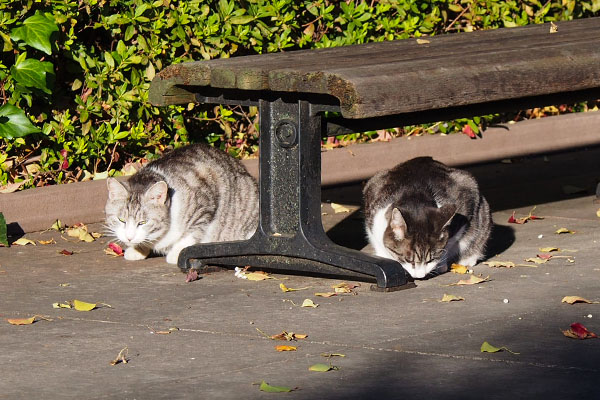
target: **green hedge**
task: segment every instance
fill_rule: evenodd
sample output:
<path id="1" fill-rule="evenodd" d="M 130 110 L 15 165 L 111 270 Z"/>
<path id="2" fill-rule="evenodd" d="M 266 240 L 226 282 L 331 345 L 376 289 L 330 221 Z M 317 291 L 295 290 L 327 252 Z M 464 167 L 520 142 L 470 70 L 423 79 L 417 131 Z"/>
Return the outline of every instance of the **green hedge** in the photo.
<path id="1" fill-rule="evenodd" d="M 256 110 L 195 105 L 155 108 L 148 103 L 147 91 L 155 72 L 171 64 L 187 61 L 319 47 L 329 47 L 471 30 L 513 26 L 595 16 L 599 14 L 600 0 L 581 1 L 571 0 L 526 1 L 410 0 L 329 1 L 257 0 L 236 1 L 220 0 L 108 0 L 22 1 L 0 0 L 0 32 L 2 49 L 0 67 L 0 184 L 27 187 L 95 178 L 129 172 L 133 163 L 155 158 L 168 148 L 199 141 L 207 141 L 240 157 L 251 156 L 257 149 Z M 473 119 L 406 129 L 408 133 L 427 131 L 452 132 L 468 126 L 477 132 L 485 120 Z M 365 136 L 347 136 L 343 140 L 361 140 L 378 134 L 372 133 Z"/>

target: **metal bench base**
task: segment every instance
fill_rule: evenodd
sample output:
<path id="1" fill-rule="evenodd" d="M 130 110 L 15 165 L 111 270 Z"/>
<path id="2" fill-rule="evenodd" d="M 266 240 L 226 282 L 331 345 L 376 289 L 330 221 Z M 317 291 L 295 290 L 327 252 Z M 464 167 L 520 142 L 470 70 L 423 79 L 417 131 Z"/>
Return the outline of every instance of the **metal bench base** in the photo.
<path id="1" fill-rule="evenodd" d="M 260 207 L 259 226 L 253 237 L 246 241 L 200 244 L 186 248 L 180 253 L 178 264 L 181 269 L 186 271 L 191 268 L 201 269 L 206 265 L 226 265 L 241 266 L 248 265 L 269 269 L 352 277 L 360 279 L 376 279 L 376 290 L 387 291 L 408 287 L 409 277 L 399 263 L 391 260 L 372 256 L 334 244 L 325 234 L 321 220 L 321 199 L 320 190 L 321 168 L 321 142 L 322 126 L 319 106 L 303 100 L 288 102 L 277 99 L 272 101 L 260 100 L 260 154 L 259 167 Z"/>

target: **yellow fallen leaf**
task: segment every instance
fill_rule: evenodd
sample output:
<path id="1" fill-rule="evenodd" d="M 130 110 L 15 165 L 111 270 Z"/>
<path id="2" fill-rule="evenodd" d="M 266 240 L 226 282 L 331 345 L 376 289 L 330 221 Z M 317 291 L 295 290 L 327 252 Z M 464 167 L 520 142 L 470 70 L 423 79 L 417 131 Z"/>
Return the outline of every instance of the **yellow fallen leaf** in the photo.
<path id="1" fill-rule="evenodd" d="M 336 293 L 352 293 L 352 289 L 353 289 L 360 286 L 359 284 L 350 284 L 345 282 L 341 282 L 341 283 L 333 285 L 331 285 L 331 289 L 332 287 Z"/>
<path id="2" fill-rule="evenodd" d="M 417 44 L 421 45 L 422 44 L 429 44 L 430 42 L 429 40 L 423 39 L 417 38 L 419 39 L 416 39 Z"/>
<path id="3" fill-rule="evenodd" d="M 253 281 L 260 281 L 268 279 L 274 279 L 273 277 L 266 273 L 262 272 L 247 272 L 243 274 L 247 277 L 248 280 Z"/>
<path id="4" fill-rule="evenodd" d="M 24 246 L 30 244 L 34 245 L 35 247 L 36 243 L 32 240 L 28 239 L 24 237 L 21 238 L 17 240 L 12 243 L 13 245 Z"/>
<path id="5" fill-rule="evenodd" d="M 472 275 L 467 279 L 463 280 L 451 285 L 472 285 L 482 283 L 488 281 L 489 281 L 489 276 L 484 278 L 478 276 Z"/>
<path id="6" fill-rule="evenodd" d="M 459 274 L 466 274 L 468 273 L 468 269 L 466 266 L 459 264 L 453 263 L 450 268 L 451 272 Z"/>
<path id="7" fill-rule="evenodd" d="M 596 213 L 597 216 L 600 217 L 600 209 L 598 209 Z"/>
<path id="8" fill-rule="evenodd" d="M 51 240 L 38 240 L 38 243 L 42 245 L 56 244 L 56 241 L 53 239 L 49 239 Z"/>
<path id="9" fill-rule="evenodd" d="M 336 293 L 334 292 L 318 292 L 320 293 L 315 293 L 315 296 L 323 297 L 327 298 L 329 297 L 336 296 Z"/>
<path id="10" fill-rule="evenodd" d="M 299 339 L 304 339 L 308 337 L 308 335 L 306 334 L 295 334 L 294 332 L 293 336 L 294 338 Z"/>
<path id="11" fill-rule="evenodd" d="M 491 267 L 501 267 L 512 268 L 516 266 L 515 263 L 508 261 L 490 261 L 482 263 Z"/>
<path id="12" fill-rule="evenodd" d="M 459 301 L 466 300 L 462 297 L 453 295 L 445 294 L 444 293 L 442 300 L 441 298 L 440 302 L 444 302 Z"/>
<path id="13" fill-rule="evenodd" d="M 554 33 L 558 32 L 558 27 L 555 23 L 551 21 L 550 24 L 551 24 L 550 27 L 549 33 Z"/>
<path id="14" fill-rule="evenodd" d="M 56 302 L 58 303 L 53 303 L 52 307 L 55 308 L 68 308 L 68 309 L 72 308 L 71 304 L 67 303 L 60 303 Z"/>
<path id="15" fill-rule="evenodd" d="M 282 283 L 280 283 L 279 288 L 284 292 L 289 292 L 303 290 L 308 289 L 308 287 L 298 288 L 289 288 L 285 285 Z"/>
<path id="16" fill-rule="evenodd" d="M 335 214 L 340 213 L 349 213 L 351 210 L 348 208 L 342 205 L 334 203 L 332 203 L 330 204 Z"/>
<path id="17" fill-rule="evenodd" d="M 33 317 L 28 318 L 12 319 L 7 319 L 8 322 L 13 325 L 29 325 L 34 323 L 35 321 L 35 316 Z"/>
<path id="18" fill-rule="evenodd" d="M 538 249 L 542 252 L 551 252 L 560 251 L 560 249 L 556 247 L 543 247 Z"/>
<path id="19" fill-rule="evenodd" d="M 296 351 L 297 349 L 297 347 L 295 346 L 283 345 L 279 345 L 274 347 L 277 349 L 275 350 L 279 352 L 290 351 Z"/>
<path id="20" fill-rule="evenodd" d="M 301 307 L 314 308 L 318 307 L 318 304 L 314 303 L 311 299 L 305 299 L 302 304 Z"/>
<path id="21" fill-rule="evenodd" d="M 90 311 L 97 307 L 97 303 L 89 303 L 78 300 L 73 300 L 73 306 L 76 310 L 81 311 Z"/>
<path id="22" fill-rule="evenodd" d="M 554 232 L 557 234 L 561 234 L 566 233 L 574 234 L 575 232 L 563 227 Z"/>
<path id="23" fill-rule="evenodd" d="M 531 257 L 526 259 L 523 261 L 532 262 L 536 264 L 542 264 L 546 263 L 549 259 L 546 259 L 538 257 Z"/>
<path id="24" fill-rule="evenodd" d="M 67 229 L 66 231 L 67 235 L 71 237 L 75 237 L 79 239 L 81 241 L 87 242 L 89 243 L 94 241 L 95 240 L 93 236 L 89 233 L 86 226 L 84 225 L 80 225 Z"/>
<path id="25" fill-rule="evenodd" d="M 58 231 L 60 231 L 64 230 L 64 227 L 61 221 L 60 220 L 56 220 L 53 224 L 50 229 Z"/>
<path id="26" fill-rule="evenodd" d="M 600 302 L 596 301 L 591 301 L 579 296 L 565 296 L 561 301 L 561 302 L 570 304 L 579 303 L 596 304 L 600 303 Z"/>

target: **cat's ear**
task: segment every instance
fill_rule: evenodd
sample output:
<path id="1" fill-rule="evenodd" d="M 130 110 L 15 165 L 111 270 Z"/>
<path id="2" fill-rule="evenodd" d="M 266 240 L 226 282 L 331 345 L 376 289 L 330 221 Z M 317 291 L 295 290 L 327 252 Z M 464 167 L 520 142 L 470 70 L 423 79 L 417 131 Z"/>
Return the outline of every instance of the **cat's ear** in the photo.
<path id="1" fill-rule="evenodd" d="M 441 230 L 442 230 L 449 226 L 455 214 L 457 209 L 455 205 L 447 204 L 439 208 L 441 226 Z"/>
<path id="2" fill-rule="evenodd" d="M 163 181 L 159 181 L 151 186 L 144 194 L 144 199 L 150 202 L 159 205 L 164 205 L 167 199 L 168 188 L 167 184 Z"/>
<path id="3" fill-rule="evenodd" d="M 108 195 L 110 200 L 122 199 L 126 199 L 128 196 L 128 191 L 126 187 L 116 179 L 112 178 L 108 178 L 107 181 Z"/>
<path id="4" fill-rule="evenodd" d="M 390 227 L 394 233 L 395 239 L 399 241 L 404 239 L 406 235 L 407 227 L 406 223 L 400 211 L 396 207 L 392 211 L 390 222 Z"/>

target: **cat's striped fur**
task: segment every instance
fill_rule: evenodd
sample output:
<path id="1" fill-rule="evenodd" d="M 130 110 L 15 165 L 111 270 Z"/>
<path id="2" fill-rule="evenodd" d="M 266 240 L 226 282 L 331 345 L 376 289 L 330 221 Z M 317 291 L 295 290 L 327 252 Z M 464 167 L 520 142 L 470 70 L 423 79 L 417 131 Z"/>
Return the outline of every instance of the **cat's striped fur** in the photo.
<path id="1" fill-rule="evenodd" d="M 196 144 L 177 149 L 148 164 L 126 181 L 120 181 L 109 178 L 107 182 L 109 196 L 105 208 L 107 228 L 125 245 L 125 259 L 134 260 L 146 258 L 151 251 L 167 255 L 166 262 L 175 264 L 182 249 L 193 244 L 202 243 L 241 240 L 251 237 L 257 228 L 258 220 L 258 190 L 256 182 L 240 162 L 224 152 L 204 144 Z"/>

